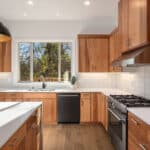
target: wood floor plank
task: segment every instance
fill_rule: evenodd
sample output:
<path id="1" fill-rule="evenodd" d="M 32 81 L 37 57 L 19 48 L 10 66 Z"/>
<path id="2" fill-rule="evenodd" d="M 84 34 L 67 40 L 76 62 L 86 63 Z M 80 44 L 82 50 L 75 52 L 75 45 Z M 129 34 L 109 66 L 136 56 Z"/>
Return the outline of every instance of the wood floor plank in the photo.
<path id="1" fill-rule="evenodd" d="M 100 125 L 72 125 L 68 124 L 70 125 L 57 125 L 45 126 L 44 129 L 44 150 L 114 150 L 109 137 L 107 133 L 105 132 L 104 128 Z"/>

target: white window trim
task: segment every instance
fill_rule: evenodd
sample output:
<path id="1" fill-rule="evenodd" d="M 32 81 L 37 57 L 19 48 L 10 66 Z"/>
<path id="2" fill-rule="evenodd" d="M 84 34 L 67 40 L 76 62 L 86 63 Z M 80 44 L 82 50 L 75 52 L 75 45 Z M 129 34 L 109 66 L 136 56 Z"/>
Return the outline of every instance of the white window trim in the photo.
<path id="1" fill-rule="evenodd" d="M 23 42 L 71 42 L 72 44 L 72 54 L 71 58 L 72 56 L 71 67 L 71 76 L 76 75 L 77 73 L 77 68 L 76 64 L 77 60 L 76 57 L 77 59 L 76 54 L 77 56 L 76 49 L 76 39 L 72 39 L 68 38 L 64 39 L 53 39 L 55 40 L 50 39 L 42 40 L 44 39 L 39 40 L 41 39 L 35 40 L 37 39 L 22 39 L 21 38 L 13 40 L 13 57 L 12 62 L 13 78 L 13 84 L 17 86 L 18 85 L 24 84 L 37 83 L 35 82 L 19 82 L 20 77 L 20 73 L 19 69 L 20 67 L 19 58 L 18 43 Z M 58 84 L 59 82 L 53 82 L 53 84 Z M 67 83 L 65 81 L 65 84 L 69 84 Z M 64 82 L 60 82 L 62 83 L 64 83 Z"/>

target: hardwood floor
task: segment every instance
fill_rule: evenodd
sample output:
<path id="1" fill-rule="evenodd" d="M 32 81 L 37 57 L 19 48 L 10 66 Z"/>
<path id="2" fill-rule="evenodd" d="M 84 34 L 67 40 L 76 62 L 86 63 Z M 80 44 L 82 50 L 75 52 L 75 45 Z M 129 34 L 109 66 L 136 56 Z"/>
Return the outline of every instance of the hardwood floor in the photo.
<path id="1" fill-rule="evenodd" d="M 109 137 L 107 133 L 105 132 L 104 128 L 100 125 L 53 125 L 49 126 L 45 126 L 44 129 L 44 150 L 114 150 Z"/>

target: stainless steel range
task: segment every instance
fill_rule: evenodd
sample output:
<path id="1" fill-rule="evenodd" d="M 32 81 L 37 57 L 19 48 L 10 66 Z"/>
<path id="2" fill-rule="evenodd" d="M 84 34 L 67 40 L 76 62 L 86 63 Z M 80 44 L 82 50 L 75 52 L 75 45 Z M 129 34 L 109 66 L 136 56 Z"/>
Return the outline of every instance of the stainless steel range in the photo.
<path id="1" fill-rule="evenodd" d="M 110 95 L 108 99 L 108 131 L 111 137 L 112 142 L 116 149 L 117 150 L 127 150 L 127 107 L 150 107 L 150 100 L 148 100 L 144 98 L 133 95 Z"/>

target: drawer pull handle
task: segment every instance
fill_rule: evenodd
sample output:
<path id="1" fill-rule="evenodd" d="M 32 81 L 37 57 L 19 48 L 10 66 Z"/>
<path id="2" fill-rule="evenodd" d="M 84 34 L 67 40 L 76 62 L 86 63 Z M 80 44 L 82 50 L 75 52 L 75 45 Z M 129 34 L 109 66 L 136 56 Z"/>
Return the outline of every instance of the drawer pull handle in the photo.
<path id="1" fill-rule="evenodd" d="M 136 121 L 137 120 L 132 119 L 130 120 L 136 125 L 140 124 Z"/>
<path id="2" fill-rule="evenodd" d="M 147 149 L 144 144 L 139 144 L 139 145 L 141 149 L 142 150 L 147 150 Z"/>

